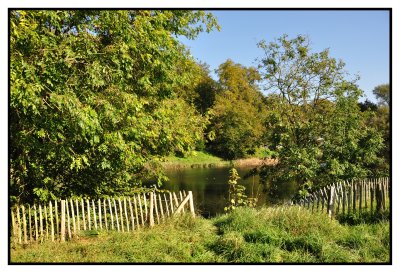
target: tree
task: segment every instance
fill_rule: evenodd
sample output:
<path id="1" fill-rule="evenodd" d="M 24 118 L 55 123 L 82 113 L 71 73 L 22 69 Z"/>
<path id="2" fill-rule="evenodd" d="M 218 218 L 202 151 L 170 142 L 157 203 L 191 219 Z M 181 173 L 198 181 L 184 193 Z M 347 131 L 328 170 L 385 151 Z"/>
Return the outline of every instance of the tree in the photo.
<path id="1" fill-rule="evenodd" d="M 380 150 L 380 155 L 385 158 L 385 164 L 384 168 L 388 170 L 389 169 L 391 149 L 390 118 L 390 84 L 383 84 L 375 87 L 373 91 L 374 95 L 375 95 L 379 102 L 377 109 L 373 113 L 369 119 L 370 123 L 369 124 L 378 130 L 383 135 L 384 141 L 384 147 Z"/>
<path id="2" fill-rule="evenodd" d="M 263 106 L 263 96 L 256 85 L 259 75 L 254 68 L 247 68 L 228 59 L 226 62 L 220 65 L 218 70 L 220 89 L 217 94 L 214 105 L 210 110 L 210 120 L 209 133 L 211 140 L 208 144 L 208 148 L 214 153 L 226 159 L 233 159 L 243 157 L 249 154 L 253 154 L 256 148 L 260 145 L 263 132 L 263 122 L 265 115 L 265 110 Z"/>
<path id="3" fill-rule="evenodd" d="M 175 151 L 186 152 L 194 147 L 203 126 L 192 108 L 178 99 L 174 91 L 184 84 L 182 77 L 175 67 L 190 58 L 184 46 L 180 44 L 176 37 L 181 34 L 193 40 L 201 31 L 209 31 L 218 26 L 213 16 L 202 11 L 173 10 L 60 10 L 12 10 L 10 14 L 10 166 L 10 194 L 19 201 L 47 200 L 53 198 L 63 198 L 74 195 L 89 195 L 93 197 L 127 192 L 147 178 L 155 175 L 159 181 L 163 176 L 153 167 L 159 156 Z M 181 120 L 184 114 L 187 120 Z"/>
<path id="4" fill-rule="evenodd" d="M 381 159 L 376 154 L 382 146 L 382 136 L 373 128 L 366 126 L 357 103 L 362 92 L 356 84 L 357 78 L 349 81 L 344 62 L 329 57 L 329 49 L 318 53 L 312 53 L 308 38 L 301 35 L 291 40 L 285 35 L 270 43 L 263 41 L 257 45 L 264 51 L 264 56 L 259 59 L 259 69 L 264 82 L 264 89 L 273 94 L 267 99 L 270 111 L 267 120 L 266 137 L 271 150 L 277 153 L 278 163 L 274 166 L 263 166 L 261 173 L 264 178 L 283 181 L 294 180 L 300 185 L 322 185 L 342 179 L 358 178 L 374 175 L 372 167 Z"/>
<path id="5" fill-rule="evenodd" d="M 390 95 L 391 97 L 390 89 L 390 85 L 388 84 L 377 85 L 373 90 L 373 93 L 379 101 L 381 105 L 383 104 L 387 106 L 391 105 L 390 104 Z"/>
<path id="6" fill-rule="evenodd" d="M 374 103 L 370 101 L 367 99 L 363 102 L 359 102 L 358 105 L 361 111 L 361 112 L 370 111 L 376 111 L 378 108 L 378 106 Z"/>

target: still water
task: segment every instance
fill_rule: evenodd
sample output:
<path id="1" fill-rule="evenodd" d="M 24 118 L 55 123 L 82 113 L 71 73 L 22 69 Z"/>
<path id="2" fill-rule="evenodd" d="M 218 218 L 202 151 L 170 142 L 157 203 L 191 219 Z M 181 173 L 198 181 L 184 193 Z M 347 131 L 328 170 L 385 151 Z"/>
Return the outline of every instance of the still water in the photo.
<path id="1" fill-rule="evenodd" d="M 229 167 L 219 167 L 217 168 L 191 168 L 175 170 L 170 170 L 166 171 L 169 181 L 165 183 L 162 188 L 177 192 L 180 190 L 192 191 L 193 193 L 196 211 L 206 217 L 223 213 L 227 202 L 228 193 Z M 256 197 L 258 193 L 258 205 L 265 205 L 269 206 L 288 202 L 295 193 L 296 189 L 295 183 L 290 182 L 281 183 L 278 185 L 268 182 L 265 188 L 259 183 L 259 177 L 255 176 L 244 179 L 243 178 L 252 168 L 246 167 L 241 168 L 236 168 L 241 178 L 238 183 L 246 187 L 246 193 L 248 197 Z"/>

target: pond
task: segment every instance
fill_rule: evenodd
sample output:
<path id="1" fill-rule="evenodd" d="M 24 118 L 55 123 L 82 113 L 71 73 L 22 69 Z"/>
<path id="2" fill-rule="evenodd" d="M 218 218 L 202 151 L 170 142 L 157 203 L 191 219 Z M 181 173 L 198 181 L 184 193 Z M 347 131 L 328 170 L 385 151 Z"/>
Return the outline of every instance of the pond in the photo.
<path id="1" fill-rule="evenodd" d="M 229 167 L 218 167 L 214 168 L 191 168 L 165 171 L 170 181 L 164 183 L 162 188 L 176 192 L 180 190 L 192 191 L 193 193 L 196 210 L 205 217 L 214 216 L 218 214 L 222 214 L 227 203 L 228 191 Z M 270 206 L 284 203 L 290 201 L 291 197 L 295 194 L 296 186 L 294 182 L 285 182 L 278 185 L 268 182 L 265 189 L 259 182 L 259 176 L 255 176 L 244 179 L 242 178 L 253 168 L 245 167 L 236 167 L 241 179 L 237 182 L 246 187 L 246 193 L 248 197 L 254 197 L 259 196 L 258 205 L 265 205 Z"/>

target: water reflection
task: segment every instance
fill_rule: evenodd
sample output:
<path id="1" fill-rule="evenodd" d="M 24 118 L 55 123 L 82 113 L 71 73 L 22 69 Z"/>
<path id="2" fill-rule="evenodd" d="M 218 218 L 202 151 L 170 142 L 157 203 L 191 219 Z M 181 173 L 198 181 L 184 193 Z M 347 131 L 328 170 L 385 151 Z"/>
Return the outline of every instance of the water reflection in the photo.
<path id="1" fill-rule="evenodd" d="M 193 191 L 197 211 L 205 216 L 214 216 L 222 213 L 227 202 L 229 171 L 229 167 L 224 168 L 192 168 L 177 170 L 168 170 L 166 174 L 170 180 L 163 185 L 163 188 L 173 191 L 185 190 L 189 190 Z M 280 183 L 279 185 L 273 183 L 269 181 L 265 185 L 265 189 L 259 182 L 259 176 L 251 176 L 245 179 L 242 179 L 252 168 L 236 168 L 241 178 L 238 182 L 246 187 L 246 194 L 250 197 L 256 197 L 258 192 L 259 198 L 258 204 L 273 205 L 288 202 L 295 193 L 296 188 L 295 183 L 291 182 Z"/>

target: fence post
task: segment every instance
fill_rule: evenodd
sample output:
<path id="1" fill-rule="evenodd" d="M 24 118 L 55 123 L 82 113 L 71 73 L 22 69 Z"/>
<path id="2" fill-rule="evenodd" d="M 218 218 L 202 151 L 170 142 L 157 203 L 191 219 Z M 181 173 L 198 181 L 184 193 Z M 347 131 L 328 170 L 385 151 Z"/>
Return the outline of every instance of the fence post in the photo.
<path id="1" fill-rule="evenodd" d="M 193 195 L 192 191 L 189 191 L 188 193 L 190 197 L 189 203 L 190 201 L 190 210 L 192 214 L 193 217 L 195 217 L 194 204 L 193 199 Z"/>
<path id="2" fill-rule="evenodd" d="M 380 213 L 382 209 L 382 203 L 381 192 L 382 194 L 381 190 L 380 183 L 376 183 L 376 209 L 377 213 Z"/>
<path id="3" fill-rule="evenodd" d="M 101 231 L 102 229 L 102 215 L 101 206 L 101 202 L 99 198 L 98 200 L 98 208 L 99 220 L 99 224 Z"/>
<path id="4" fill-rule="evenodd" d="M 140 229 L 140 225 L 138 213 L 137 206 L 137 201 L 135 195 L 133 195 L 134 206 L 135 210 L 135 214 L 137 226 L 138 229 Z M 143 222 L 142 225 L 143 227 Z"/>
<path id="5" fill-rule="evenodd" d="M 140 214 L 142 223 L 143 228 L 145 224 L 144 220 L 143 213 L 143 212 L 141 200 L 140 194 L 138 194 L 138 202 Z"/>
<path id="6" fill-rule="evenodd" d="M 330 185 L 330 190 L 328 204 L 328 212 L 329 218 L 332 218 L 332 215 L 334 211 L 335 197 L 335 187 L 333 184 L 331 187 Z"/>
<path id="7" fill-rule="evenodd" d="M 154 222 L 153 207 L 153 194 L 154 193 L 150 192 L 150 206 L 149 204 L 150 209 L 149 213 L 150 223 L 150 227 L 153 227 L 154 226 Z"/>
<path id="8" fill-rule="evenodd" d="M 51 230 L 51 239 L 53 243 L 54 241 L 54 230 L 53 215 L 53 209 L 51 201 L 49 201 L 49 208 L 50 214 Z"/>
<path id="9" fill-rule="evenodd" d="M 32 232 L 31 219 L 31 208 L 29 204 L 28 206 L 28 220 L 29 232 L 30 238 L 29 236 L 29 241 L 32 242 L 33 240 Z"/>
<path id="10" fill-rule="evenodd" d="M 61 200 L 61 242 L 65 242 L 65 200 Z"/>
<path id="11" fill-rule="evenodd" d="M 35 229 L 35 241 L 38 241 L 38 230 L 37 215 L 36 204 L 34 204 L 34 213 Z"/>
<path id="12" fill-rule="evenodd" d="M 145 221 L 147 221 L 148 214 L 147 210 L 147 206 L 146 193 L 143 193 L 143 201 L 144 205 L 145 217 Z"/>
<path id="13" fill-rule="evenodd" d="M 42 209 L 40 203 L 39 206 L 39 216 L 40 232 L 40 239 L 42 243 L 44 237 L 43 230 L 43 222 Z"/>
<path id="14" fill-rule="evenodd" d="M 23 226 L 23 230 L 24 236 L 23 234 L 24 239 L 24 243 L 27 244 L 28 240 L 27 242 L 27 230 L 26 219 L 25 212 L 25 208 L 22 204 L 22 212 Z"/>

